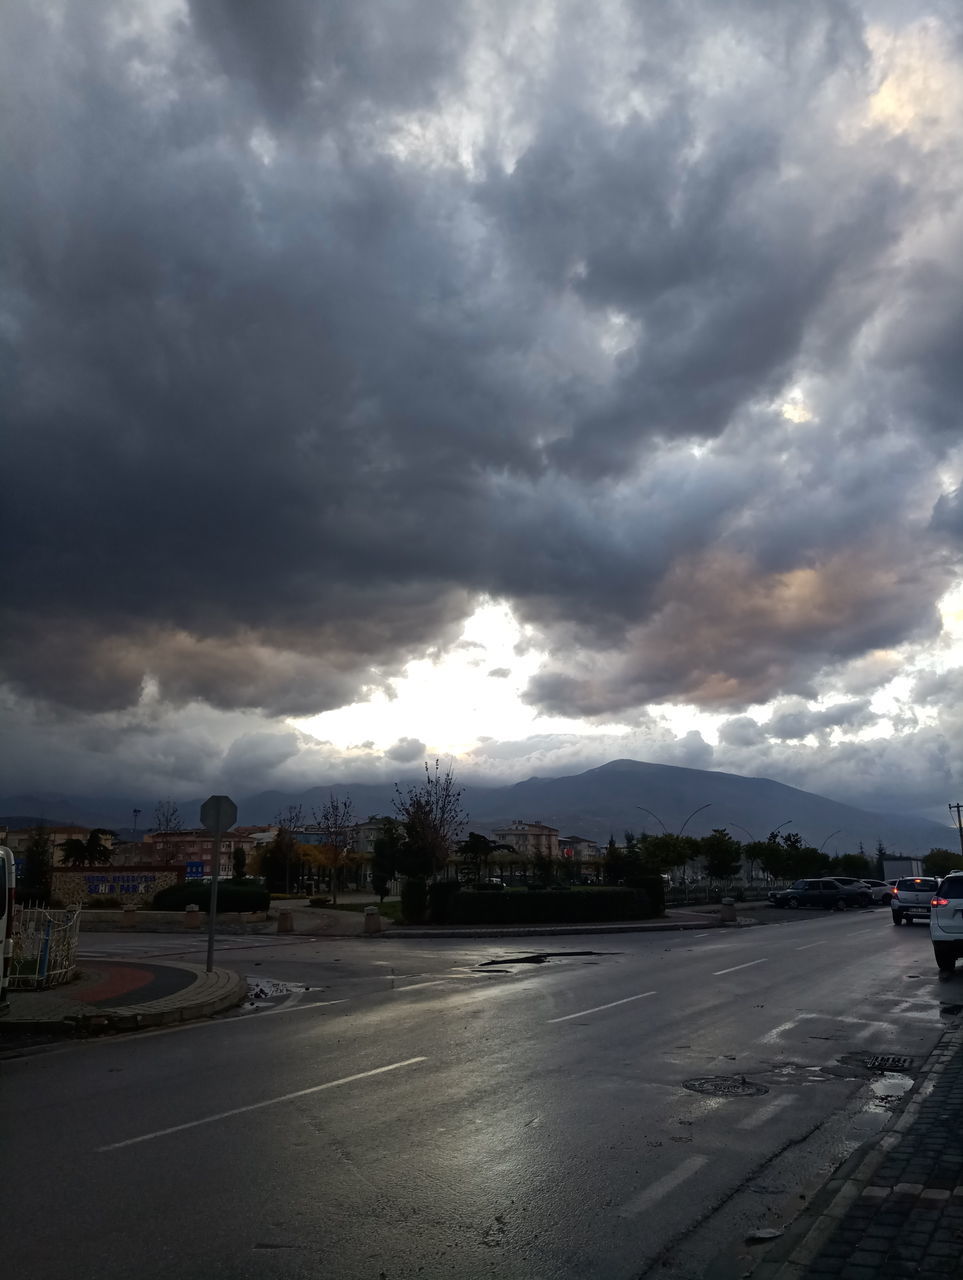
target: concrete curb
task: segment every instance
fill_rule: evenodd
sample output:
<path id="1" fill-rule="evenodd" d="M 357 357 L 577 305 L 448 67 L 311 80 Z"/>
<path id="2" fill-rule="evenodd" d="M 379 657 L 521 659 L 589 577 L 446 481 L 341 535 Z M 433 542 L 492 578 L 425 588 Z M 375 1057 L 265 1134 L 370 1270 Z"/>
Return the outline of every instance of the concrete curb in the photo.
<path id="1" fill-rule="evenodd" d="M 470 938 L 554 936 L 598 934 L 676 932 L 682 931 L 722 928 L 719 920 L 710 918 L 703 921 L 666 921 L 655 924 L 642 923 L 565 925 L 561 926 L 481 927 L 466 926 L 462 927 L 414 928 L 399 926 L 370 937 L 389 937 L 393 940 L 408 938 Z"/>
<path id="2" fill-rule="evenodd" d="M 750 1273 L 753 1280 L 803 1280 L 810 1266 L 847 1211 L 869 1185 L 876 1170 L 902 1134 L 913 1126 L 923 1102 L 933 1088 L 935 1078 L 963 1045 L 963 1026 L 945 1030 L 921 1068 L 913 1089 L 908 1092 L 903 1108 L 891 1126 L 882 1134 L 870 1139 L 854 1152 L 816 1194 L 810 1204 L 788 1229 L 784 1238 L 775 1245 Z"/>
<path id="3" fill-rule="evenodd" d="M 183 991 L 152 1001 L 118 1007 L 87 1007 L 77 1014 L 66 1013 L 60 1019 L 6 1020 L 0 1026 L 0 1044 L 5 1031 L 13 1033 L 56 1034 L 78 1037 L 125 1031 L 133 1031 L 177 1024 L 209 1017 L 241 1003 L 247 996 L 247 983 L 244 977 L 228 970 L 215 968 L 209 975 L 203 967 L 183 963 L 171 964 L 167 967 L 186 969 L 197 975 L 197 981 Z"/>

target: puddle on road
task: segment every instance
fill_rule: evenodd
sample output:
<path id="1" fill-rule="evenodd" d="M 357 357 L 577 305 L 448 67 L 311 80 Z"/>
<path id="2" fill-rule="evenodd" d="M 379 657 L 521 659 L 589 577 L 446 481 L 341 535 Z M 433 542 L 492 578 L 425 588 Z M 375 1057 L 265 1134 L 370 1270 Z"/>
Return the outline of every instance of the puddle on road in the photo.
<path id="1" fill-rule="evenodd" d="M 619 954 L 617 953 L 605 953 L 594 951 L 570 951 L 566 952 L 544 953 L 536 953 L 505 957 L 500 957 L 482 962 L 475 968 L 492 970 L 494 966 L 514 965 L 521 964 L 540 965 L 555 959 L 578 958 L 591 957 L 608 954 Z"/>
<path id="2" fill-rule="evenodd" d="M 879 1077 L 870 1082 L 870 1089 L 874 1102 L 895 1102 L 913 1087 L 914 1081 L 909 1076 L 895 1072 L 886 1072 Z"/>
<path id="3" fill-rule="evenodd" d="M 260 976 L 247 975 L 246 979 L 248 988 L 247 997 L 243 1004 L 236 1009 L 235 1013 L 246 1013 L 255 1012 L 273 1002 L 278 1001 L 291 995 L 303 993 L 311 989 L 305 984 L 275 980 Z"/>

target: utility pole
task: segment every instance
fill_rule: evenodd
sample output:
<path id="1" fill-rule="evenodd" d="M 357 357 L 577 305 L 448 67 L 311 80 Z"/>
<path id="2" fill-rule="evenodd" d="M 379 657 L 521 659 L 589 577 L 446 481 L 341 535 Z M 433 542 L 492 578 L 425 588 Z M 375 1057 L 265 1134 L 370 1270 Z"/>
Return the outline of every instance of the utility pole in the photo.
<path id="1" fill-rule="evenodd" d="M 963 852 L 963 820 L 961 820 L 961 808 L 963 808 L 960 803 L 952 804 L 947 805 L 951 813 L 955 812 L 961 847 L 961 852 Z"/>

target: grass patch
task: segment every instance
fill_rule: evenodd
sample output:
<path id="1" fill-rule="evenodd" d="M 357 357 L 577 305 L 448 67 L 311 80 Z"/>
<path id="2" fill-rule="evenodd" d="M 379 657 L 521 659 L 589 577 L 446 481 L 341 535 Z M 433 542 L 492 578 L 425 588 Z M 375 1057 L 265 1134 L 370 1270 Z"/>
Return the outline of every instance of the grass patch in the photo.
<path id="1" fill-rule="evenodd" d="M 387 901 L 379 906 L 379 914 L 384 918 L 396 923 L 401 921 L 401 901 Z M 324 909 L 329 910 L 339 910 L 363 913 L 366 906 L 379 904 L 363 903 L 341 903 L 335 904 L 331 903 Z"/>

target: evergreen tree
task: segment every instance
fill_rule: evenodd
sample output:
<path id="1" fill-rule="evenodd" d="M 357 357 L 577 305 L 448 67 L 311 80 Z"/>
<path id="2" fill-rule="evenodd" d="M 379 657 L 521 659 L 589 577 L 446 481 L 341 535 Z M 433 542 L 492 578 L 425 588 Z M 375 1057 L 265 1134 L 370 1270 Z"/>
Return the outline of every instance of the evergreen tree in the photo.
<path id="1" fill-rule="evenodd" d="M 39 823 L 32 831 L 23 856 L 23 872 L 17 892 L 20 899 L 25 902 L 36 901 L 47 902 L 50 896 L 53 859 L 53 849 L 49 834 Z"/>

